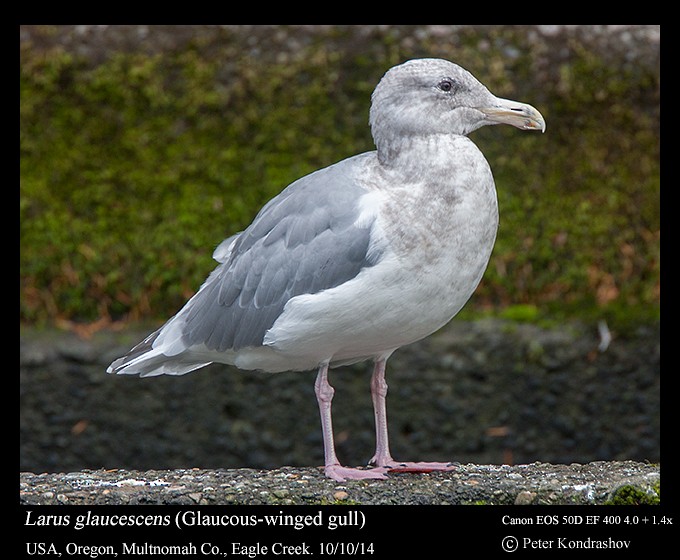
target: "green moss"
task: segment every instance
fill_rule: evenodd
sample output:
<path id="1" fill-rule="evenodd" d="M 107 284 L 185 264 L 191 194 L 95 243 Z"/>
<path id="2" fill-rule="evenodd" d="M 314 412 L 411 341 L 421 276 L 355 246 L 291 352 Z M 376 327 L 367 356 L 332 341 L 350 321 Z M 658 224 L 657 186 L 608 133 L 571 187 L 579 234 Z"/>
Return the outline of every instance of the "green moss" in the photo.
<path id="1" fill-rule="evenodd" d="M 606 505 L 658 505 L 660 502 L 660 480 L 653 487 L 650 491 L 646 491 L 631 485 L 624 485 L 617 489 L 606 503 Z"/>
<path id="2" fill-rule="evenodd" d="M 501 216 L 499 236 L 488 271 L 465 313 L 501 312 L 527 322 L 548 317 L 606 318 L 610 325 L 659 319 L 659 202 L 658 72 L 613 64 L 573 42 L 569 57 L 536 80 L 535 48 L 521 28 L 505 27 L 483 31 L 464 29 L 445 43 L 428 35 L 403 41 L 404 30 L 377 29 L 358 46 L 343 28 L 330 29 L 328 37 L 317 35 L 301 53 L 281 63 L 266 55 L 256 58 L 227 35 L 218 46 L 197 42 L 169 54 L 116 53 L 94 65 L 60 49 L 44 50 L 22 43 L 20 83 L 20 225 L 21 321 L 33 323 L 73 320 L 165 318 L 180 307 L 213 268 L 211 249 L 227 236 L 244 228 L 263 204 L 293 180 L 313 170 L 372 147 L 367 121 L 370 93 L 385 68 L 413 56 L 440 56 L 457 61 L 484 80 L 497 95 L 525 100 L 539 107 L 549 122 L 546 134 L 523 134 L 508 127 L 488 127 L 472 134 L 491 164 L 496 179 Z"/>
<path id="3" fill-rule="evenodd" d="M 530 304 L 518 304 L 516 305 L 511 305 L 502 310 L 500 314 L 500 317 L 508 320 L 522 322 L 535 322 L 540 314 L 537 306 Z"/>

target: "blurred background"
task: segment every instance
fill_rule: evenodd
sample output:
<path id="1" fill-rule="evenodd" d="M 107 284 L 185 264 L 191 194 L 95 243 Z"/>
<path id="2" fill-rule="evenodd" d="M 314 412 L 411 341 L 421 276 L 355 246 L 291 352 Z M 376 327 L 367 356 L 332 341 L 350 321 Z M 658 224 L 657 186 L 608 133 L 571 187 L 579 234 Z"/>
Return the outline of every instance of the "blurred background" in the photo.
<path id="1" fill-rule="evenodd" d="M 178 310 L 213 269 L 212 250 L 223 239 L 247 226 L 261 206 L 299 176 L 373 147 L 368 124 L 369 95 L 387 68 L 414 57 L 443 57 L 464 66 L 497 95 L 533 104 L 547 118 L 546 134 L 523 134 L 510 127 L 486 127 L 470 135 L 490 162 L 497 183 L 501 220 L 497 244 L 483 282 L 458 319 L 431 338 L 398 351 L 388 365 L 388 407 L 393 453 L 397 459 L 503 463 L 574 462 L 615 459 L 659 460 L 660 145 L 660 26 L 437 26 L 21 26 L 20 33 L 20 469 L 37 472 L 94 468 L 265 467 L 322 464 L 323 455 L 312 373 L 257 374 L 214 365 L 184 377 L 144 379 L 106 376 L 105 367 Z M 373 418 L 369 391 L 370 363 L 333 371 L 335 425 L 341 462 L 364 465 L 374 452 Z"/>

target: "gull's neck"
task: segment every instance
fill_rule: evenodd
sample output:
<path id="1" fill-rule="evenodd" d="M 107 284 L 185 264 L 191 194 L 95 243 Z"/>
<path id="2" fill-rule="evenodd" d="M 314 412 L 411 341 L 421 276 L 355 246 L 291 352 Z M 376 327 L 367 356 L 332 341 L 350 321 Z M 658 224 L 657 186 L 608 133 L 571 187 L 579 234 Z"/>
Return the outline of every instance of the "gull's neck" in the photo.
<path id="1" fill-rule="evenodd" d="M 428 135 L 415 135 L 401 136 L 389 141 L 376 141 L 379 163 L 387 170 L 399 170 L 413 179 L 420 175 L 434 176 L 440 173 L 447 173 L 460 164 L 460 154 L 473 143 L 466 137 L 461 135 L 447 134 L 430 134 Z"/>

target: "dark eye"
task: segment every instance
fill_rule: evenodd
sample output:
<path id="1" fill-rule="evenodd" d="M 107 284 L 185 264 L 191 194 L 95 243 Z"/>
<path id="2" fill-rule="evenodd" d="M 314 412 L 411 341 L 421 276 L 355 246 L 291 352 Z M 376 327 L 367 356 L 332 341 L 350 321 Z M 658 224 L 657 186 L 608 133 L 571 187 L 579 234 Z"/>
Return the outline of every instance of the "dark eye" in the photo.
<path id="1" fill-rule="evenodd" d="M 456 89 L 456 85 L 454 81 L 451 79 L 447 78 L 440 81 L 437 87 L 442 91 L 445 92 L 451 92 L 455 90 Z"/>

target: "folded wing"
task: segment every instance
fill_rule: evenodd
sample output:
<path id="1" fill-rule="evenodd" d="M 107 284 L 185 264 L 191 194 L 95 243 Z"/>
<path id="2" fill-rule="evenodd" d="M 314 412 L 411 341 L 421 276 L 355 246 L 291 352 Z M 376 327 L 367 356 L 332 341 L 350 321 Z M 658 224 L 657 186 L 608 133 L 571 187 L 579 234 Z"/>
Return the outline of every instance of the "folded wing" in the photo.
<path id="1" fill-rule="evenodd" d="M 353 178 L 352 168 L 358 158 L 352 158 L 306 176 L 292 184 L 263 208 L 248 228 L 219 245 L 213 256 L 221 263 L 179 313 L 122 358 L 112 364 L 108 371 L 152 375 L 164 373 L 181 374 L 211 363 L 192 357 L 192 350 L 219 352 L 236 352 L 243 348 L 261 346 L 267 331 L 281 314 L 287 302 L 297 295 L 315 293 L 338 286 L 356 276 L 363 268 L 373 266 L 381 256 L 369 250 L 372 220 L 360 219 L 362 197 L 366 192 Z"/>

